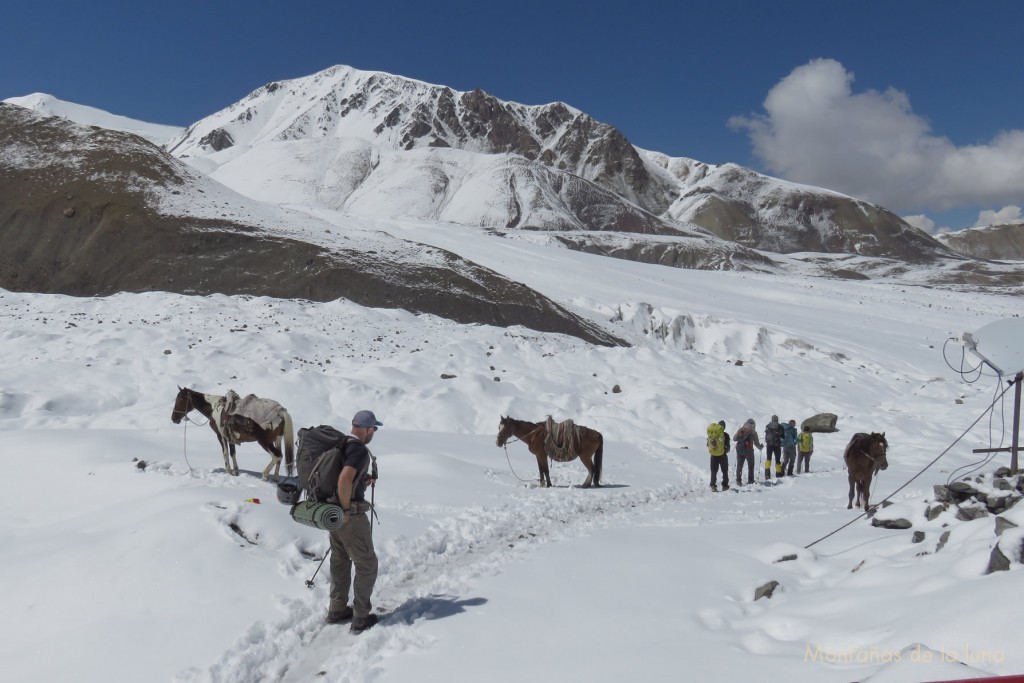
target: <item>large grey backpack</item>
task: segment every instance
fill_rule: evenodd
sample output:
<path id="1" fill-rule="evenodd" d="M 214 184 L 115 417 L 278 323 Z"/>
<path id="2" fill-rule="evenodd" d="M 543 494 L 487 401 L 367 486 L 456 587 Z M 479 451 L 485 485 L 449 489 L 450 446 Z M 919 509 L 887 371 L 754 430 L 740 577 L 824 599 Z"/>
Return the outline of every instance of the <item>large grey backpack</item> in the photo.
<path id="1" fill-rule="evenodd" d="M 306 500 L 322 502 L 337 502 L 337 484 L 344 462 L 345 449 L 351 437 L 328 425 L 304 428 L 298 430 L 298 444 L 296 458 L 298 481 Z"/>

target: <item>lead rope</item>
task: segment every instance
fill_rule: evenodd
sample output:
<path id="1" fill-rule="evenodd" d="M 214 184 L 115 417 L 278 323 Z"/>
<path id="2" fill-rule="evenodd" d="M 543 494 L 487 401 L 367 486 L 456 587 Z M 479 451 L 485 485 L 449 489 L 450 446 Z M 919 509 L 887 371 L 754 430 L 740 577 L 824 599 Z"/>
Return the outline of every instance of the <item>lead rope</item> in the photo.
<path id="1" fill-rule="evenodd" d="M 506 458 L 511 472 L 519 481 L 526 483 L 530 483 L 531 480 L 522 478 L 517 474 L 512 466 L 509 455 L 507 449 L 507 440 L 504 448 L 506 454 Z M 516 439 L 517 441 L 521 441 L 520 439 Z"/>
<path id="2" fill-rule="evenodd" d="M 186 407 L 185 413 L 183 417 L 185 422 L 185 428 L 183 431 L 183 454 L 186 464 L 189 468 L 190 476 L 195 476 L 195 472 L 187 458 L 187 427 L 188 423 L 196 424 L 198 426 L 204 426 L 210 423 L 209 418 L 206 423 L 199 424 L 191 420 L 189 413 L 193 408 L 191 400 L 191 396 L 189 396 L 189 401 Z"/>
<path id="3" fill-rule="evenodd" d="M 533 480 L 520 478 L 512 466 L 507 449 L 507 443 L 512 440 L 525 443 L 524 439 L 513 435 L 503 445 L 506 454 L 506 458 L 511 472 L 520 482 L 529 483 Z M 541 429 L 539 425 L 538 427 L 526 434 L 525 437 L 528 438 Z"/>

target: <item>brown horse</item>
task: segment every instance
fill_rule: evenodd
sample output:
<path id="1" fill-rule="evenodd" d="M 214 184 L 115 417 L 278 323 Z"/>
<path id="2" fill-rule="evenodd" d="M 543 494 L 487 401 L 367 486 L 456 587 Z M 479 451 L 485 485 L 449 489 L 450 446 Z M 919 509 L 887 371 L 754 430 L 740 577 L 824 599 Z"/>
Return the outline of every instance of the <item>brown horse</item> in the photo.
<path id="1" fill-rule="evenodd" d="M 564 436 L 555 433 L 556 428 L 550 419 L 545 423 L 533 423 L 502 416 L 496 441 L 498 447 L 504 447 L 509 438 L 515 437 L 527 445 L 528 449 L 536 457 L 540 475 L 540 487 L 551 487 L 548 463 L 549 457 L 560 462 L 567 462 L 579 457 L 589 473 L 581 487 L 600 486 L 603 457 L 603 437 L 600 432 L 583 426 L 575 425 Z"/>
<path id="2" fill-rule="evenodd" d="M 256 441 L 271 457 L 271 461 L 263 471 L 262 480 L 267 481 L 272 467 L 275 479 L 279 477 L 283 445 L 287 474 L 291 474 L 294 462 L 294 440 L 292 419 L 286 410 L 278 404 L 275 412 L 278 417 L 270 429 L 264 428 L 259 422 L 243 415 L 226 413 L 227 403 L 225 396 L 205 394 L 186 388 L 179 387 L 171 417 L 176 425 L 192 410 L 196 410 L 206 417 L 221 446 L 224 459 L 225 470 L 234 476 L 239 474 L 235 451 L 235 444 Z"/>
<path id="3" fill-rule="evenodd" d="M 872 477 L 880 470 L 884 470 L 888 468 L 887 455 L 888 444 L 884 433 L 858 433 L 854 435 L 845 450 L 844 455 L 844 461 L 848 470 L 849 492 L 848 509 L 852 509 L 855 490 L 857 495 L 857 507 L 860 508 L 863 502 L 864 511 L 868 510 L 869 493 Z"/>

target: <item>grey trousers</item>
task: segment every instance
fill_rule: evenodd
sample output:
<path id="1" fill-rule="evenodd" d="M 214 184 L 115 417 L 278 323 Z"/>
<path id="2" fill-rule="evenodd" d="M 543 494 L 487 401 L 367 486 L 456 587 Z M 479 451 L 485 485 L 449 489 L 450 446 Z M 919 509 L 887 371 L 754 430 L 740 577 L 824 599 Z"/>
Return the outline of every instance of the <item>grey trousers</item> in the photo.
<path id="1" fill-rule="evenodd" d="M 373 545 L 369 518 L 367 513 L 353 515 L 338 529 L 329 533 L 331 552 L 330 568 L 331 584 L 329 612 L 339 612 L 348 605 L 349 589 L 351 583 L 353 596 L 352 606 L 354 617 L 365 617 L 371 612 L 371 596 L 378 574 L 378 560 Z M 355 577 L 353 583 L 352 576 L 353 565 L 355 569 Z"/>

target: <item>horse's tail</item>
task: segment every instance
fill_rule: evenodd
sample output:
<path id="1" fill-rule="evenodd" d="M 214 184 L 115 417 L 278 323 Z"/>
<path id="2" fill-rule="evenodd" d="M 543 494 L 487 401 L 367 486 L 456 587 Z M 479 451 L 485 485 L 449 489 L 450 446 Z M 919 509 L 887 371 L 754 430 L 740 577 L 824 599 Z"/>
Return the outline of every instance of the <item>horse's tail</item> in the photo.
<path id="1" fill-rule="evenodd" d="M 600 479 L 602 471 L 603 455 L 603 435 L 599 432 L 597 432 L 599 442 L 598 447 L 595 453 L 594 458 L 593 486 L 600 485 Z"/>
<path id="2" fill-rule="evenodd" d="M 285 454 L 285 462 L 287 470 L 290 473 L 294 463 L 295 447 L 295 443 L 293 427 L 293 422 L 291 417 L 287 410 L 282 409 L 284 416 L 284 421 L 283 442 Z"/>

